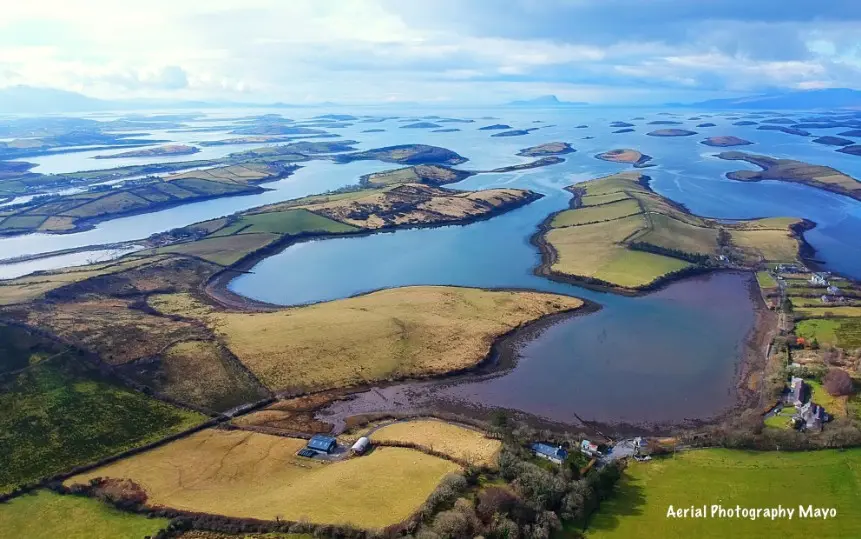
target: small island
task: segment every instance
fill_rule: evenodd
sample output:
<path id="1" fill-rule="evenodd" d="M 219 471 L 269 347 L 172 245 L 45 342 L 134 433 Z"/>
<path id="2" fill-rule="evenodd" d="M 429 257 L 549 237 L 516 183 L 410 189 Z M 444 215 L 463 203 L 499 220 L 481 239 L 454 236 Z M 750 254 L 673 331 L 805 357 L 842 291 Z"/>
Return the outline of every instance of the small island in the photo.
<path id="1" fill-rule="evenodd" d="M 781 125 L 761 125 L 756 129 L 760 130 L 775 131 L 779 131 L 788 134 L 796 135 L 801 136 L 809 136 L 810 132 L 800 129 L 792 127 L 788 127 Z"/>
<path id="2" fill-rule="evenodd" d="M 812 140 L 813 142 L 825 145 L 836 146 L 848 146 L 853 144 L 853 141 L 845 138 L 834 136 L 823 136 Z"/>
<path id="3" fill-rule="evenodd" d="M 746 126 L 757 125 L 758 123 L 759 122 L 748 120 L 740 120 L 742 121 L 733 122 L 732 126 L 733 125 L 738 126 Z"/>
<path id="4" fill-rule="evenodd" d="M 709 122 L 704 122 L 706 123 L 701 123 L 696 125 L 697 128 L 701 128 L 716 127 L 716 124 Z"/>
<path id="5" fill-rule="evenodd" d="M 716 147 L 726 147 L 746 145 L 751 145 L 753 142 L 733 136 L 717 136 L 713 137 L 710 137 L 702 141 L 701 144 Z"/>
<path id="6" fill-rule="evenodd" d="M 853 137 L 857 138 L 861 137 L 861 129 L 855 129 L 847 131 L 839 133 L 838 132 L 838 136 L 847 137 Z"/>
<path id="7" fill-rule="evenodd" d="M 502 130 L 511 129 L 511 126 L 506 124 L 494 124 L 490 125 L 479 128 L 479 130 Z"/>
<path id="8" fill-rule="evenodd" d="M 630 164 L 637 168 L 643 168 L 655 166 L 647 163 L 653 158 L 633 149 L 615 149 L 609 151 L 597 154 L 595 157 L 602 160 L 612 162 Z"/>
<path id="9" fill-rule="evenodd" d="M 764 119 L 760 123 L 771 124 L 793 125 L 797 123 L 795 120 L 788 118 L 768 118 L 770 119 Z"/>
<path id="10" fill-rule="evenodd" d="M 431 131 L 431 132 L 436 133 L 443 133 L 458 132 L 462 130 L 458 128 L 443 128 L 441 129 L 436 129 Z"/>
<path id="11" fill-rule="evenodd" d="M 522 149 L 517 154 L 518 156 L 537 157 L 552 155 L 559 155 L 576 152 L 576 150 L 569 145 L 571 144 L 564 142 L 550 142 Z"/>
<path id="12" fill-rule="evenodd" d="M 696 135 L 696 132 L 683 129 L 677 129 L 671 128 L 669 129 L 661 129 L 657 130 L 647 133 L 648 136 L 661 137 L 682 137 Z"/>
<path id="13" fill-rule="evenodd" d="M 521 136 L 526 135 L 539 128 L 528 128 L 524 129 L 510 130 L 501 132 L 491 135 L 491 137 L 506 137 Z"/>
<path id="14" fill-rule="evenodd" d="M 380 128 L 375 128 L 371 129 L 367 129 L 360 132 L 362 133 L 373 133 L 384 132 L 387 130 Z"/>
<path id="15" fill-rule="evenodd" d="M 799 161 L 787 159 L 781 159 L 735 151 L 721 152 L 717 157 L 727 160 L 742 160 L 761 167 L 762 171 L 755 171 L 745 170 L 726 173 L 726 177 L 733 180 L 742 181 L 751 181 L 774 180 L 794 183 L 798 183 L 861 200 L 861 182 L 831 167 L 810 164 Z"/>
<path id="16" fill-rule="evenodd" d="M 667 120 L 655 120 L 657 121 L 652 121 L 648 122 L 648 125 L 680 125 L 683 123 L 679 121 Z"/>
<path id="17" fill-rule="evenodd" d="M 582 129 L 587 128 L 590 126 L 583 124 L 579 125 L 578 125 L 574 128 L 578 129 Z"/>
<path id="18" fill-rule="evenodd" d="M 455 165 L 465 163 L 467 159 L 452 151 L 441 147 L 419 144 L 406 144 L 379 148 L 360 152 L 331 156 L 336 163 L 347 163 L 360 160 L 373 160 L 410 165 L 419 164 L 432 164 Z"/>
<path id="19" fill-rule="evenodd" d="M 630 123 L 621 121 L 615 121 L 610 124 L 610 127 L 617 128 L 621 128 L 632 127 L 635 125 Z"/>
<path id="20" fill-rule="evenodd" d="M 405 129 L 431 129 L 443 127 L 441 125 L 431 122 L 424 121 L 420 122 L 411 123 L 406 125 L 400 126 L 400 128 Z"/>
<path id="21" fill-rule="evenodd" d="M 623 129 L 619 129 L 612 132 L 614 134 L 619 134 L 626 133 L 635 132 L 635 129 L 631 128 L 621 128 Z"/>
<path id="22" fill-rule="evenodd" d="M 167 145 L 130 151 L 109 155 L 99 155 L 92 157 L 95 159 L 114 159 L 125 158 L 148 157 L 177 156 L 194 154 L 202 151 L 194 146 L 179 144 Z"/>
<path id="23" fill-rule="evenodd" d="M 847 154 L 857 156 L 861 156 L 861 145 L 849 145 L 851 146 L 846 146 L 835 151 Z"/>

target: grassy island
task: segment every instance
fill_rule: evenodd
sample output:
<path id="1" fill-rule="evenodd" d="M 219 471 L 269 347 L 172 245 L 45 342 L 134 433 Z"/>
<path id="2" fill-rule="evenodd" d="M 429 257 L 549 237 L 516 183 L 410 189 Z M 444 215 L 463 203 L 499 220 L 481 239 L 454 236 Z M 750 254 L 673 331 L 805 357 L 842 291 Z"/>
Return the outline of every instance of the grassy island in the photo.
<path id="1" fill-rule="evenodd" d="M 550 142 L 526 148 L 520 150 L 517 155 L 531 157 L 539 157 L 557 155 L 561 155 L 577 151 L 568 143 L 564 142 Z"/>
<path id="2" fill-rule="evenodd" d="M 802 224 L 798 219 L 764 219 L 725 224 L 692 215 L 683 207 L 655 193 L 650 189 L 647 175 L 629 172 L 589 181 L 568 188 L 574 195 L 573 208 L 556 214 L 546 221 L 536 240 L 543 252 L 543 262 L 539 271 L 549 276 L 623 289 L 643 290 L 653 287 L 675 276 L 685 275 L 723 266 L 757 267 L 767 261 L 789 261 L 796 260 L 798 245 L 789 228 Z"/>
<path id="3" fill-rule="evenodd" d="M 633 149 L 616 149 L 598 154 L 595 157 L 602 160 L 619 163 L 624 163 L 633 165 L 636 168 L 643 168 L 651 166 L 654 166 L 647 163 L 652 160 L 652 157 Z"/>
<path id="4" fill-rule="evenodd" d="M 733 136 L 717 136 L 715 137 L 710 137 L 702 141 L 701 144 L 717 147 L 727 147 L 753 144 L 753 142 Z"/>
<path id="5" fill-rule="evenodd" d="M 763 170 L 758 172 L 745 170 L 727 173 L 729 179 L 740 181 L 751 181 L 774 180 L 802 184 L 851 197 L 857 200 L 861 200 L 861 182 L 831 167 L 809 164 L 804 162 L 788 159 L 779 159 L 766 156 L 733 151 L 718 154 L 719 158 L 727 160 L 741 160 L 760 166 Z"/>

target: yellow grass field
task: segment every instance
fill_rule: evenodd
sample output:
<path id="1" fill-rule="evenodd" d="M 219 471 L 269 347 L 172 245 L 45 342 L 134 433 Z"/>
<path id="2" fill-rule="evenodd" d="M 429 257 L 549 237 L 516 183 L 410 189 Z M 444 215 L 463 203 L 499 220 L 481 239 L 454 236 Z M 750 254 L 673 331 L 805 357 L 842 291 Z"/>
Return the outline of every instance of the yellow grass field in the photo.
<path id="1" fill-rule="evenodd" d="M 378 448 L 366 456 L 330 463 L 296 457 L 295 453 L 307 443 L 301 440 L 244 431 L 211 430 L 203 431 L 161 447 L 69 479 L 66 484 L 83 483 L 94 477 L 131 479 L 146 490 L 149 504 L 185 510 L 268 520 L 279 518 L 290 520 L 306 519 L 314 523 L 349 524 L 364 528 L 380 528 L 403 521 L 422 504 L 444 476 L 460 469 L 455 463 L 410 449 L 396 448 Z"/>
<path id="2" fill-rule="evenodd" d="M 446 422 L 433 419 L 421 419 L 396 422 L 376 430 L 371 436 L 372 441 L 413 443 L 427 449 L 442 453 L 471 464 L 492 467 L 496 467 L 501 445 L 501 441 L 488 438 L 482 433 L 476 430 Z"/>
<path id="3" fill-rule="evenodd" d="M 418 286 L 384 290 L 361 296 L 309 306 L 262 313 L 215 312 L 184 294 L 153 296 L 149 304 L 163 313 L 203 318 L 233 352 L 270 389 L 320 389 L 340 387 L 399 377 L 442 373 L 474 366 L 487 356 L 494 338 L 508 331 L 545 315 L 581 307 L 583 301 L 571 297 L 531 292 L 493 291 L 455 287 Z"/>

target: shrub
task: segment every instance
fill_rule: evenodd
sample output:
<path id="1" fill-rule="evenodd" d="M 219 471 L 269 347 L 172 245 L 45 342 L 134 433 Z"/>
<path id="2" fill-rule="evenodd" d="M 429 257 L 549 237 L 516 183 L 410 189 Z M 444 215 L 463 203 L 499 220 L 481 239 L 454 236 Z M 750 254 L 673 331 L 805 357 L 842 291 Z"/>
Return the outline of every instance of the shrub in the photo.
<path id="1" fill-rule="evenodd" d="M 830 395 L 835 396 L 843 396 L 852 394 L 854 391 L 853 381 L 847 372 L 838 368 L 831 368 L 824 377 L 823 381 L 823 385 Z"/>

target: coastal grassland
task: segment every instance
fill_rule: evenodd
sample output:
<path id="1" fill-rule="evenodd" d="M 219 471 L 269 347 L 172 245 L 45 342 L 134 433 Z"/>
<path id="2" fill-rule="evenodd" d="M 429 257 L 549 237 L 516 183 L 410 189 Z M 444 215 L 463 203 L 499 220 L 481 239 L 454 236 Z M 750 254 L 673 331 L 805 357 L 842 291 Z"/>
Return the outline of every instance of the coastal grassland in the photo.
<path id="1" fill-rule="evenodd" d="M 41 344 L 33 334 L 5 325 L 1 337 L 32 343 L 28 349 L 5 347 L 13 353 L 2 356 L 5 374 L 0 377 L 0 471 L 0 493 L 7 492 L 18 485 L 29 483 L 161 438 L 203 422 L 206 418 L 200 414 L 181 409 L 124 388 L 102 375 L 74 350 L 57 350 L 62 345 L 49 341 Z M 32 366 L 13 372 L 5 366 L 20 366 L 28 363 Z"/>
<path id="2" fill-rule="evenodd" d="M 50 491 L 42 490 L 35 493 L 18 497 L 6 503 L 0 504 L 0 528 L 9 537 L 35 539 L 140 539 L 146 536 L 153 536 L 168 525 L 168 519 L 160 518 L 148 518 L 144 516 L 120 511 L 96 500 L 80 496 L 59 495 Z"/>
<path id="3" fill-rule="evenodd" d="M 816 165 L 789 159 L 781 159 L 735 151 L 729 151 L 718 154 L 719 158 L 727 160 L 742 160 L 761 167 L 763 171 L 750 171 L 746 170 L 731 172 L 726 175 L 730 179 L 741 181 L 750 181 L 773 180 L 798 183 L 844 195 L 861 200 L 861 184 L 858 180 L 831 167 Z"/>
<path id="4" fill-rule="evenodd" d="M 156 358 L 123 366 L 121 371 L 134 380 L 151 388 L 161 395 L 165 395 L 179 402 L 188 403 L 210 410 L 220 411 L 265 398 L 268 394 L 260 385 L 223 346 L 213 341 L 192 340 L 173 344 Z"/>
<path id="5" fill-rule="evenodd" d="M 182 294 L 154 296 L 149 299 L 150 306 L 167 315 L 198 316 L 219 336 L 230 350 L 271 390 L 336 388 L 401 377 L 444 373 L 474 366 L 486 357 L 495 338 L 521 325 L 549 314 L 580 308 L 584 303 L 577 298 L 532 292 L 488 291 L 466 288 L 417 286 L 384 290 L 352 298 L 272 312 L 250 313 L 209 311 L 190 296 Z"/>
<path id="6" fill-rule="evenodd" d="M 615 495 L 604 502 L 589 524 L 586 535 L 590 539 L 673 537 L 722 538 L 727 537 L 773 537 L 792 538 L 861 536 L 861 513 L 855 510 L 861 491 L 861 450 L 757 453 L 722 449 L 691 450 L 647 463 L 630 463 Z M 773 520 L 666 518 L 668 506 L 684 508 L 703 505 L 721 504 L 725 507 L 774 507 L 779 504 L 796 509 L 795 518 Z M 798 519 L 798 505 L 834 508 L 838 511 L 837 518 L 827 519 Z"/>
<path id="7" fill-rule="evenodd" d="M 141 254 L 179 254 L 196 257 L 223 266 L 227 266 L 236 262 L 245 256 L 268 245 L 279 238 L 278 234 L 261 232 L 257 233 L 240 234 L 205 238 L 196 241 L 172 245 L 142 252 Z"/>
<path id="8" fill-rule="evenodd" d="M 573 227 L 553 228 L 546 233 L 546 239 L 556 251 L 557 258 L 551 269 L 557 273 L 595 278 L 622 286 L 633 288 L 646 285 L 668 272 L 675 271 L 689 267 L 689 263 L 665 256 L 649 253 L 628 250 L 622 242 L 636 232 L 645 228 L 645 221 L 642 214 L 615 220 Z"/>
<path id="9" fill-rule="evenodd" d="M 130 270 L 146 265 L 158 262 L 161 258 L 141 258 L 134 256 L 129 256 L 117 261 L 83 266 L 30 275 L 8 280 L 0 280 L 0 306 L 29 302 L 38 298 L 53 290 L 92 278 Z"/>
<path id="10" fill-rule="evenodd" d="M 145 488 L 150 504 L 185 510 L 268 520 L 308 520 L 315 523 L 348 524 L 364 528 L 381 528 L 404 520 L 422 504 L 443 477 L 460 469 L 455 463 L 410 449 L 398 448 L 377 448 L 367 456 L 330 463 L 298 457 L 295 453 L 307 444 L 305 440 L 238 430 L 209 429 L 135 456 L 69 479 L 66 484 L 85 483 L 91 478 L 100 477 L 129 479 Z"/>
<path id="11" fill-rule="evenodd" d="M 314 536 L 310 534 L 272 533 L 249 533 L 231 534 L 216 532 L 194 530 L 182 533 L 177 539 L 314 539 Z"/>
<path id="12" fill-rule="evenodd" d="M 637 173 L 625 172 L 573 185 L 568 188 L 575 196 L 573 208 L 556 214 L 544 225 L 539 242 L 545 259 L 540 271 L 556 275 L 597 280 L 603 284 L 627 288 L 642 289 L 671 274 L 695 268 L 719 267 L 727 261 L 754 268 L 767 261 L 795 261 L 798 245 L 789 228 L 801 220 L 783 218 L 721 223 L 691 214 L 683 207 L 651 191 L 647 177 Z"/>
<path id="13" fill-rule="evenodd" d="M 32 305 L 19 315 L 29 326 L 47 329 L 65 341 L 99 355 L 102 361 L 114 365 L 122 364 L 145 357 L 156 356 L 173 343 L 189 340 L 208 340 L 212 335 L 199 325 L 188 321 L 153 315 L 137 307 L 133 300 L 91 295 L 85 295 L 77 299 L 62 302 Z"/>
<path id="14" fill-rule="evenodd" d="M 496 467 L 499 453 L 502 445 L 500 441 L 488 438 L 483 433 L 473 429 L 442 421 L 431 419 L 418 419 L 414 420 L 396 422 L 378 429 L 371 436 L 371 440 L 377 442 L 387 442 L 410 443 L 427 449 L 445 454 L 451 457 L 474 465 Z"/>
<path id="15" fill-rule="evenodd" d="M 96 190 L 68 195 L 51 197 L 45 200 L 36 199 L 20 207 L 14 208 L 0 220 L 0 234 L 18 234 L 36 231 L 51 232 L 65 232 L 90 226 L 95 222 L 130 214 L 154 211 L 163 207 L 214 197 L 256 193 L 262 190 L 256 184 L 289 176 L 297 167 L 284 156 L 280 155 L 264 162 L 257 162 L 251 159 L 241 163 L 179 173 L 162 178 L 152 178 L 134 182 L 111 189 Z"/>
<path id="16" fill-rule="evenodd" d="M 241 216 L 236 221 L 214 233 L 212 237 L 223 236 L 235 234 L 266 233 L 285 235 L 293 235 L 312 232 L 339 233 L 354 231 L 355 227 L 329 219 L 320 215 L 315 214 L 305 209 L 291 210 Z"/>

